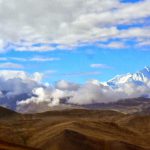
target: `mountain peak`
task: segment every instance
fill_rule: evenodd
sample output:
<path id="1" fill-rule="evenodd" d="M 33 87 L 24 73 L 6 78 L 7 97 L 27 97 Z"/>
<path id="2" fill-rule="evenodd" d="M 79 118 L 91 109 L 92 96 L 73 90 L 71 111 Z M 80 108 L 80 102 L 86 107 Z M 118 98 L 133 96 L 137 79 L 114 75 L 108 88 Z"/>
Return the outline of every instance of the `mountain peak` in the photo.
<path id="1" fill-rule="evenodd" d="M 144 73 L 148 73 L 146 72 L 150 73 L 150 67 L 149 66 L 145 66 L 144 69 L 143 69 L 140 71 L 138 72 Z"/>
<path id="2" fill-rule="evenodd" d="M 140 71 L 136 73 L 138 75 L 142 77 L 143 78 L 145 78 L 150 79 L 150 67 L 149 66 L 145 66 L 147 67 L 143 67 L 145 68 Z"/>
<path id="3" fill-rule="evenodd" d="M 129 83 L 129 82 L 131 83 L 132 82 L 140 84 L 138 83 L 144 83 L 148 81 L 149 79 L 150 81 L 150 68 L 149 66 L 145 66 L 147 67 L 143 67 L 145 68 L 135 73 L 128 73 L 124 75 L 118 75 L 112 79 L 107 82 L 108 85 L 114 87 L 115 87 L 121 84 Z"/>
<path id="4" fill-rule="evenodd" d="M 144 69 L 146 69 L 149 73 L 150 71 L 150 66 L 145 66 Z"/>

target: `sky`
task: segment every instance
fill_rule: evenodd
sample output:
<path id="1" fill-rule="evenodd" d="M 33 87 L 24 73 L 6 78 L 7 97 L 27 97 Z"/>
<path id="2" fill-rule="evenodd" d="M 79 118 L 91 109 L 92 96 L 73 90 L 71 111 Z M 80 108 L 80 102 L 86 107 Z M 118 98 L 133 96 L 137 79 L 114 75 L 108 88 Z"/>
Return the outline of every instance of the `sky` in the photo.
<path id="1" fill-rule="evenodd" d="M 80 105 L 89 104 L 114 102 L 118 100 L 141 97 L 150 97 L 150 67 L 147 67 L 138 73 L 135 73 L 146 66 L 150 66 L 150 0 L 0 0 L 0 106 L 7 107 L 20 112 L 34 112 L 45 111 L 54 106 L 61 105 L 61 100 L 65 98 L 67 104 L 75 104 Z M 114 78 L 114 76 L 125 74 L 125 75 Z"/>
<path id="2" fill-rule="evenodd" d="M 102 81 L 106 81 L 114 77 L 115 75 L 135 72 L 145 67 L 150 65 L 150 0 L 41 0 L 0 0 L 0 70 L 20 70 L 31 74 L 37 71 L 43 75 L 43 82 L 55 83 L 60 80 L 65 80 L 78 83 L 84 83 L 89 80 L 96 79 Z"/>

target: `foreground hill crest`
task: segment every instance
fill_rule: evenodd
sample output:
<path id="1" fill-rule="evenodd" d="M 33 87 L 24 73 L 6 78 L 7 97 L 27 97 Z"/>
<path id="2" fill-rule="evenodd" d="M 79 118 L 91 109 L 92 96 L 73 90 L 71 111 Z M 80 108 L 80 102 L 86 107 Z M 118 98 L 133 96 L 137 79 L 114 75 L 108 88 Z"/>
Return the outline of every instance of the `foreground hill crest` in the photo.
<path id="1" fill-rule="evenodd" d="M 7 116 L 0 116 L 0 149 L 11 150 L 30 150 L 34 149 L 43 150 L 60 150 L 63 148 L 66 150 L 86 150 L 105 150 L 103 149 L 112 150 L 117 150 L 115 149 L 124 150 L 150 150 L 150 137 L 149 133 L 150 129 L 150 116 L 132 115 L 127 115 L 115 111 L 107 110 L 93 110 L 79 109 L 52 111 L 48 111 L 43 113 L 33 114 L 19 114 L 4 108 L 0 108 L 0 114 L 10 114 Z"/>

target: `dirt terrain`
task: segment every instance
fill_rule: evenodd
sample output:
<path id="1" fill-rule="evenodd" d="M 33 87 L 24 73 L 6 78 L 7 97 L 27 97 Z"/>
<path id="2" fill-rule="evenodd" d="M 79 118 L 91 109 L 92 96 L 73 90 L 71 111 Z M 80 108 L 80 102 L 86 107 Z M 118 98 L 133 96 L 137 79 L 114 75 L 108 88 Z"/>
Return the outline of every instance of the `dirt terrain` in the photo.
<path id="1" fill-rule="evenodd" d="M 125 114 L 109 110 L 94 110 L 78 109 L 55 111 L 50 111 L 42 113 L 32 114 L 20 114 L 7 109 L 0 107 L 0 150 L 32 150 L 36 149 L 43 150 L 99 150 L 150 150 L 150 115 L 131 114 Z"/>

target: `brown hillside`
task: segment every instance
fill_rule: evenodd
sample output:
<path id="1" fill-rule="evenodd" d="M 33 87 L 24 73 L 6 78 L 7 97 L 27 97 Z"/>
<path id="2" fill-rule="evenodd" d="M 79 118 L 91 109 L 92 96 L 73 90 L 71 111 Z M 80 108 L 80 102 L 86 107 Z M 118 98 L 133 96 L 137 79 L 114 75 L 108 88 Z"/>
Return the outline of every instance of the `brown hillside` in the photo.
<path id="1" fill-rule="evenodd" d="M 52 111 L 36 114 L 17 114 L 13 111 L 11 116 L 10 110 L 4 109 L 6 114 L 7 110 L 10 114 L 6 117 L 1 115 L 0 120 L 0 141 L 3 141 L 5 143 L 0 144 L 0 149 L 14 149 L 19 150 L 19 148 L 26 149 L 30 149 L 27 147 L 35 148 L 43 150 L 63 150 L 61 149 L 70 150 L 150 150 L 150 116 L 130 115 L 126 115 L 118 112 L 106 110 L 92 110 L 76 109 L 70 110 Z M 6 146 L 8 142 L 13 144 L 8 144 L 9 147 L 3 147 Z M 1 113 L 3 113 L 3 109 L 0 109 Z M 22 147 L 17 146 L 21 145 Z"/>

